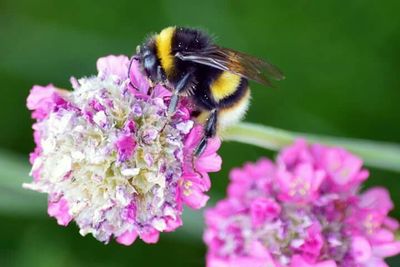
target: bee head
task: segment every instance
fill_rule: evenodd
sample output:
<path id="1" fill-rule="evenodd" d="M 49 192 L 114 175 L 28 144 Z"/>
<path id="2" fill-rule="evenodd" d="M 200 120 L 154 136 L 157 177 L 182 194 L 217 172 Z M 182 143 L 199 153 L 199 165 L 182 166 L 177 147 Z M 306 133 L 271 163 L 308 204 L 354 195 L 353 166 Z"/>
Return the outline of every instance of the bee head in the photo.
<path id="1" fill-rule="evenodd" d="M 158 79 L 158 68 L 157 57 L 153 50 L 148 44 L 143 44 L 145 45 L 141 45 L 137 46 L 136 51 L 138 60 L 143 70 L 148 77 L 153 81 L 159 80 Z"/>

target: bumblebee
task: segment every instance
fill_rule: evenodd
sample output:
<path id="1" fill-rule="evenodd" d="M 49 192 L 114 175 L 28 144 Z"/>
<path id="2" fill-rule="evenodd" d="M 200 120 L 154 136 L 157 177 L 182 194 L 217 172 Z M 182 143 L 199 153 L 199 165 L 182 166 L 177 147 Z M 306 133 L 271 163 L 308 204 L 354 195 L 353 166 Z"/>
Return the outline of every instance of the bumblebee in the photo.
<path id="1" fill-rule="evenodd" d="M 171 115 L 175 112 L 180 96 L 190 97 L 195 107 L 195 114 L 199 122 L 204 125 L 204 135 L 194 152 L 194 156 L 199 156 L 206 147 L 208 139 L 216 135 L 217 131 L 239 121 L 245 114 L 249 105 L 250 95 L 248 80 L 252 80 L 267 86 L 271 86 L 270 77 L 279 80 L 285 78 L 280 70 L 270 63 L 246 54 L 216 45 L 211 37 L 201 30 L 181 27 L 167 27 L 157 34 L 150 36 L 142 45 L 137 47 L 137 57 L 143 70 L 151 81 L 165 84 L 172 92 L 168 111 Z"/>

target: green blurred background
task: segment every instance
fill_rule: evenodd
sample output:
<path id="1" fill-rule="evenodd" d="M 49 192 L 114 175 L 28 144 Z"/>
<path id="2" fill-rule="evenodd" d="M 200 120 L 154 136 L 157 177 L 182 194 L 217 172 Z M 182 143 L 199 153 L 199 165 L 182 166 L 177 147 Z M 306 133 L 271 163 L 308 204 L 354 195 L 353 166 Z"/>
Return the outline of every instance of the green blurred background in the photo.
<path id="1" fill-rule="evenodd" d="M 76 226 L 72 224 L 66 228 L 58 226 L 55 220 L 46 216 L 46 202 L 43 196 L 22 190 L 15 184 L 28 180 L 28 154 L 33 148 L 30 114 L 25 107 L 25 100 L 32 85 L 53 83 L 60 87 L 69 88 L 69 76 L 77 77 L 94 74 L 96 58 L 110 54 L 131 54 L 148 33 L 157 31 L 169 25 L 177 25 L 201 27 L 216 35 L 220 44 L 267 59 L 279 66 L 285 72 L 287 79 L 279 84 L 277 89 L 267 89 L 253 83 L 253 103 L 246 120 L 295 131 L 388 141 L 400 143 L 400 115 L 398 102 L 400 98 L 400 2 L 396 0 L 388 1 L 357 0 L 351 1 L 271 0 L 245 1 L 182 0 L 122 1 L 91 1 L 74 0 L 64 1 L 0 0 L 0 73 L 1 89 L 0 174 L 2 180 L 0 190 L 0 266 L 163 266 L 204 266 L 205 247 L 201 241 L 202 219 L 200 213 L 186 212 L 184 227 L 175 233 L 163 234 L 158 245 L 146 245 L 139 241 L 129 248 L 112 243 L 103 245 L 90 236 L 81 237 Z M 220 152 L 224 159 L 223 170 L 213 177 L 212 202 L 224 195 L 229 169 L 250 160 L 255 160 L 263 155 L 273 157 L 274 153 L 242 144 L 224 143 Z M 389 188 L 396 204 L 400 205 L 399 173 L 371 169 L 370 185 L 380 184 Z M 400 266 L 400 259 L 390 259 L 390 266 Z M 400 209 L 393 211 L 393 216 L 399 218 Z"/>

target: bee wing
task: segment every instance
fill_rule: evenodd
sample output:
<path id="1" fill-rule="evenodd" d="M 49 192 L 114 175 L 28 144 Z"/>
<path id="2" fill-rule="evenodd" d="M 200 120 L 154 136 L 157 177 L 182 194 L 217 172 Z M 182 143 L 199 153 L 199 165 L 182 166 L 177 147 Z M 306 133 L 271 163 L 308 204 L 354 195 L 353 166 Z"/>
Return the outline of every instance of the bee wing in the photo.
<path id="1" fill-rule="evenodd" d="M 231 49 L 214 46 L 209 49 L 201 51 L 185 51 L 176 53 L 176 57 L 184 61 L 190 61 L 209 66 L 226 71 L 228 71 L 257 82 L 264 85 L 268 86 L 272 85 L 269 79 L 269 77 L 279 80 L 284 79 L 284 76 L 278 68 L 270 63 L 257 58 Z"/>

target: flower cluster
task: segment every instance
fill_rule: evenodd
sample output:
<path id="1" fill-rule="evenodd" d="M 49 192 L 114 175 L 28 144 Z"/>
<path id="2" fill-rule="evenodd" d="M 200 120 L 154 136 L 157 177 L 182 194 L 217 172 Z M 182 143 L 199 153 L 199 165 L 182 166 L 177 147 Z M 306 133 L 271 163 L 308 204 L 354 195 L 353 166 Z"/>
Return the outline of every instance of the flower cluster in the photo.
<path id="1" fill-rule="evenodd" d="M 278 156 L 276 164 L 264 158 L 255 163 L 248 163 L 242 168 L 233 170 L 230 176 L 231 180 L 228 190 L 228 197 L 206 212 L 206 228 L 204 239 L 208 246 L 207 265 L 211 267 L 243 267 L 247 266 L 260 267 L 278 267 L 282 266 L 299 267 L 379 267 L 387 266 L 383 259 L 400 253 L 400 242 L 395 240 L 394 232 L 398 227 L 398 223 L 395 219 L 388 217 L 388 212 L 394 207 L 386 188 L 375 187 L 360 193 L 361 183 L 367 179 L 368 173 L 362 166 L 362 160 L 343 149 L 318 145 L 307 145 L 304 140 L 298 140 L 295 144 L 283 150 Z"/>
<path id="2" fill-rule="evenodd" d="M 138 236 L 147 243 L 157 242 L 160 232 L 172 231 L 182 224 L 181 215 L 184 204 L 196 209 L 204 206 L 208 198 L 204 193 L 210 188 L 209 172 L 220 170 L 221 160 L 216 152 L 221 142 L 217 138 L 209 140 L 207 148 L 200 157 L 193 159 L 193 151 L 202 137 L 202 127 L 195 124 L 190 115 L 191 107 L 187 98 L 181 101 L 175 114 L 171 117 L 167 111 L 170 91 L 159 84 L 152 84 L 141 73 L 138 61 L 132 60 L 132 65 L 126 56 L 108 56 L 97 61 L 98 75 L 77 80 L 72 78 L 73 91 L 60 90 L 52 85 L 33 87 L 27 101 L 27 106 L 32 112 L 32 117 L 38 121 L 33 125 L 34 139 L 37 146 L 31 156 L 33 182 L 23 186 L 37 191 L 48 193 L 48 215 L 55 217 L 60 225 L 66 225 L 73 220 L 78 224 L 82 236 L 91 233 L 98 240 L 106 242 L 115 237 L 120 244 L 131 245 Z"/>

